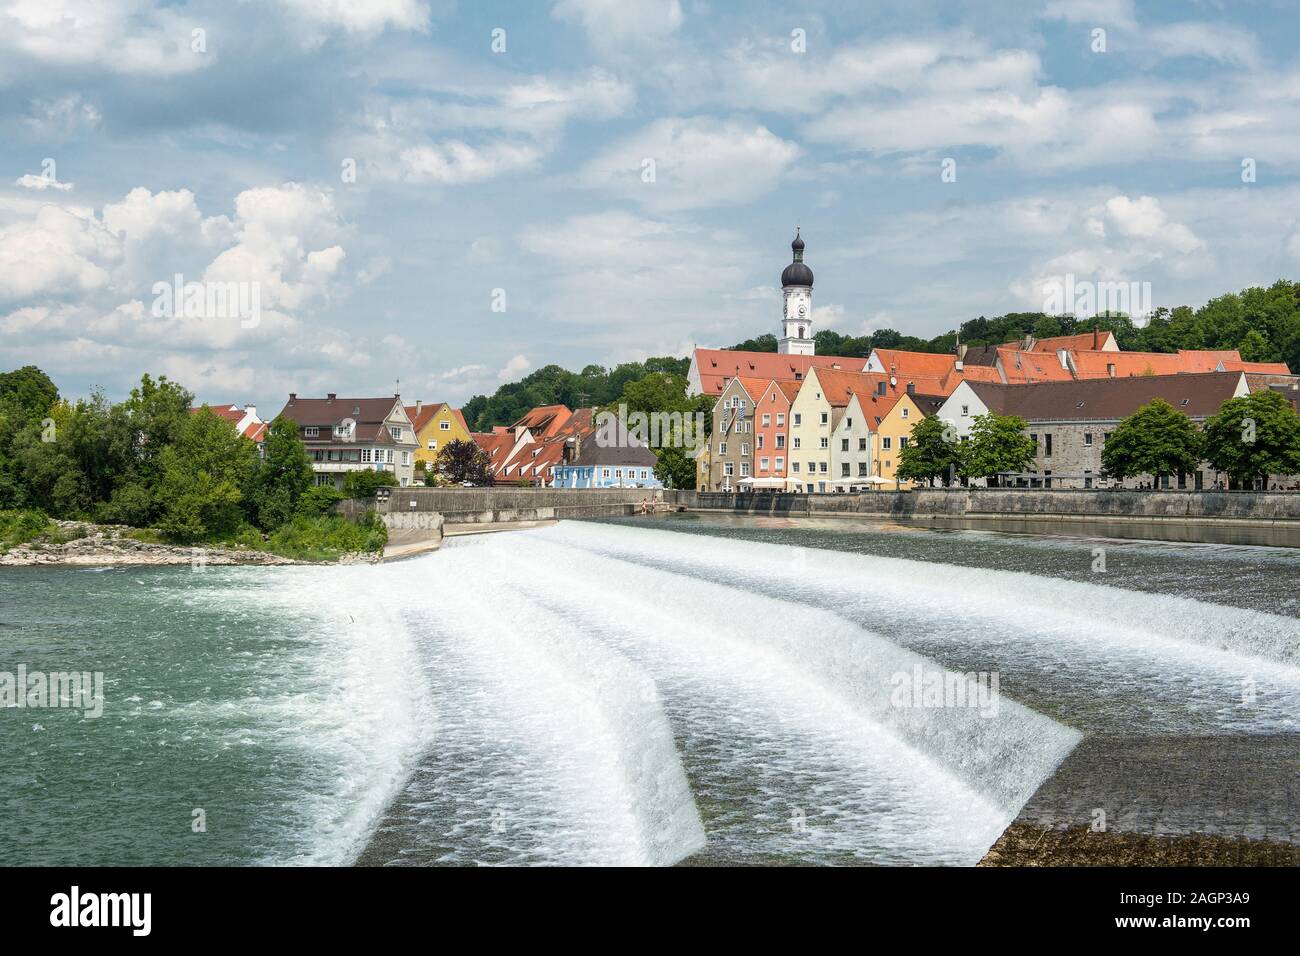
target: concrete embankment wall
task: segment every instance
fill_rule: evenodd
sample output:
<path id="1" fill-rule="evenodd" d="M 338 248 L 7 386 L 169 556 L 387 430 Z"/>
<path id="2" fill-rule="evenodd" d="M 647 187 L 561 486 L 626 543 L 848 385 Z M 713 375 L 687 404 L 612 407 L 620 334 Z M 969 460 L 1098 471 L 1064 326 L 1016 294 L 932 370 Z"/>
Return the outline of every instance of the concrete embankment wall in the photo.
<path id="1" fill-rule="evenodd" d="M 672 491 L 631 489 L 453 488 L 393 488 L 387 502 L 363 501 L 344 502 L 343 510 L 346 514 L 369 508 L 378 511 L 390 528 L 415 527 L 422 515 L 439 514 L 447 524 L 482 523 L 628 515 L 638 513 L 644 500 L 672 506 L 678 493 Z"/>
<path id="2" fill-rule="evenodd" d="M 931 527 L 1155 539 L 1160 540 L 1300 547 L 1300 494 L 1277 492 L 1170 492 L 985 489 L 924 489 L 908 492 L 879 491 L 856 494 L 796 494 L 676 492 L 678 504 L 690 510 L 721 511 L 727 513 L 824 517 L 841 515 L 885 519 Z"/>

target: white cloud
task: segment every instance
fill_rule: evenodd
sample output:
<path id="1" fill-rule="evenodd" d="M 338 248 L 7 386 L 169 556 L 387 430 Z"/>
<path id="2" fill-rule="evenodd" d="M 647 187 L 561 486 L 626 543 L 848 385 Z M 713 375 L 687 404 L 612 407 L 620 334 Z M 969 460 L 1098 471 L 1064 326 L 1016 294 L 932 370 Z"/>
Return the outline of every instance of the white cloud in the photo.
<path id="1" fill-rule="evenodd" d="M 216 61 L 216 51 L 192 52 L 191 43 L 194 18 L 181 8 L 156 6 L 146 0 L 5 0 L 0 3 L 0 49 L 8 49 L 46 63 L 95 67 L 111 73 L 160 76 L 178 75 L 206 69 Z"/>
<path id="2" fill-rule="evenodd" d="M 1185 22 L 1158 27 L 1142 29 L 1142 39 L 1151 43 L 1160 54 L 1166 57 L 1202 57 L 1225 63 L 1245 66 L 1255 64 L 1259 58 L 1258 44 L 1254 35 L 1247 31 L 1222 23 Z"/>
<path id="3" fill-rule="evenodd" d="M 660 42 L 676 33 L 685 19 L 679 0 L 638 0 L 634 4 L 621 0 L 557 0 L 552 9 L 552 15 L 561 20 L 580 24 L 585 31 L 589 43 L 594 49 L 607 53 L 616 53 L 631 47 L 642 47 Z"/>
<path id="4" fill-rule="evenodd" d="M 105 287 L 109 281 L 111 268 L 121 256 L 120 244 L 90 210 L 48 204 L 41 207 L 33 219 L 16 222 L 0 228 L 0 302 L 30 300 L 49 295 L 78 295 Z"/>
<path id="5" fill-rule="evenodd" d="M 349 33 L 371 36 L 381 32 L 389 26 L 403 30 L 422 31 L 427 28 L 430 13 L 428 5 L 424 0 L 278 0 L 281 4 L 303 19 L 324 26 L 341 28 Z"/>
<path id="6" fill-rule="evenodd" d="M 498 381 L 507 382 L 515 380 L 521 377 L 531 368 L 532 364 L 528 358 L 522 354 L 517 354 L 508 360 L 498 374 Z"/>
<path id="7" fill-rule="evenodd" d="M 14 185 L 28 189 L 39 190 L 52 189 L 60 191 L 71 191 L 75 184 L 62 182 L 53 177 L 31 174 L 25 174 L 15 181 Z"/>
<path id="8" fill-rule="evenodd" d="M 579 174 L 583 184 L 637 200 L 647 207 L 663 210 L 678 210 L 747 202 L 771 190 L 800 153 L 798 146 L 777 136 L 764 126 L 735 120 L 719 121 L 705 117 L 669 118 L 658 120 L 592 159 Z"/>

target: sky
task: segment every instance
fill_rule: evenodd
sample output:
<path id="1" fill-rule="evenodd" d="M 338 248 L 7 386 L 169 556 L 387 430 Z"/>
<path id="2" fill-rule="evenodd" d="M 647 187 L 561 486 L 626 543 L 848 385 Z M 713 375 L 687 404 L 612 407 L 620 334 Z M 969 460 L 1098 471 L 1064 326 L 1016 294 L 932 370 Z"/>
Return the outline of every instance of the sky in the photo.
<path id="1" fill-rule="evenodd" d="M 99 388 L 121 399 L 144 372 L 178 379 L 205 401 L 279 410 L 289 392 L 461 402 L 552 362 L 573 369 L 730 344 L 780 327 L 780 276 L 797 225 L 815 273 L 813 327 L 855 335 L 886 327 L 930 337 L 975 316 L 1041 310 L 1050 277 L 1150 282 L 1153 305 L 1175 307 L 1300 273 L 1300 10 L 1293 3 L 1042 0 L 1038 2 L 720 2 L 712 0 L 544 0 L 508 3 L 441 0 L 0 0 L 0 369 L 36 363 L 71 397 Z M 201 313 L 166 305 L 175 279 L 256 293 L 257 312 Z"/>

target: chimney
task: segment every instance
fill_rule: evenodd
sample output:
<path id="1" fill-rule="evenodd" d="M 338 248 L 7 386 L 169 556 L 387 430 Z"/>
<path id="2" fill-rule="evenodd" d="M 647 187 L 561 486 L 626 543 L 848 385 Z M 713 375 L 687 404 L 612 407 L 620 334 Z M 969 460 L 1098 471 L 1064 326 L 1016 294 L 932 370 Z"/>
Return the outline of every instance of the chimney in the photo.
<path id="1" fill-rule="evenodd" d="M 257 407 L 253 404 L 249 404 L 245 406 L 245 415 L 253 419 L 257 419 Z"/>
<path id="2" fill-rule="evenodd" d="M 1093 335 L 1093 350 L 1096 351 L 1101 349 L 1100 340 L 1100 329 L 1094 326 Z"/>
<path id="3" fill-rule="evenodd" d="M 909 396 L 915 396 L 915 382 L 909 382 L 906 387 L 906 391 Z"/>
<path id="4" fill-rule="evenodd" d="M 327 393 L 327 403 L 331 403 L 337 398 L 336 393 Z"/>
<path id="5" fill-rule="evenodd" d="M 415 404 L 415 413 L 418 417 L 422 408 L 422 404 L 421 400 L 417 400 Z"/>
<path id="6" fill-rule="evenodd" d="M 289 400 L 292 404 L 292 402 L 296 401 L 297 397 L 296 393 L 289 393 Z"/>
<path id="7" fill-rule="evenodd" d="M 1113 363 L 1107 363 L 1107 372 L 1108 376 L 1112 378 L 1116 376 L 1116 365 Z"/>

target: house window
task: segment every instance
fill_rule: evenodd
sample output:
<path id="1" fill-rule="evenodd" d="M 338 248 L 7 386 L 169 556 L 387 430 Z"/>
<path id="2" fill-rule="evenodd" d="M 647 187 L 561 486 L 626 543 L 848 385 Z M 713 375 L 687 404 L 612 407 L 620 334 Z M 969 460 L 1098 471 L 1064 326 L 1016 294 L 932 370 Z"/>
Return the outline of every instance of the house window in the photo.
<path id="1" fill-rule="evenodd" d="M 608 479 L 610 476 L 610 468 L 602 468 L 602 477 Z"/>
<path id="2" fill-rule="evenodd" d="M 727 442 L 719 442 L 719 454 L 724 455 L 727 453 Z"/>
<path id="3" fill-rule="evenodd" d="M 430 439 L 427 444 L 428 450 L 436 450 L 437 446 L 437 439 Z"/>
<path id="4" fill-rule="evenodd" d="M 748 477 L 750 472 L 749 467 L 749 462 L 743 461 L 741 464 L 741 477 Z"/>
<path id="5" fill-rule="evenodd" d="M 791 470 L 793 474 L 798 474 L 800 470 L 800 464 L 796 461 L 791 462 Z"/>
<path id="6" fill-rule="evenodd" d="M 785 434 L 776 434 L 776 449 L 783 449 L 785 446 Z"/>
<path id="7" fill-rule="evenodd" d="M 1085 446 L 1093 446 L 1093 433 L 1084 433 L 1084 442 Z"/>
<path id="8" fill-rule="evenodd" d="M 308 426 L 304 428 L 304 433 L 305 437 L 318 437 L 319 433 L 319 428 L 316 426 Z"/>
<path id="9" fill-rule="evenodd" d="M 621 468 L 616 468 L 614 472 L 614 477 L 621 479 L 623 476 L 623 472 Z"/>
<path id="10" fill-rule="evenodd" d="M 369 463 L 372 459 L 372 449 L 361 449 L 361 461 L 364 463 Z"/>
<path id="11" fill-rule="evenodd" d="M 851 417 L 846 420 L 847 429 L 852 429 L 853 425 L 853 421 Z"/>
<path id="12" fill-rule="evenodd" d="M 445 420 L 439 422 L 440 430 L 445 431 L 450 431 L 450 422 Z"/>
<path id="13" fill-rule="evenodd" d="M 402 451 L 402 464 L 405 466 L 410 464 L 410 459 L 411 453 L 408 451 Z"/>
<path id="14" fill-rule="evenodd" d="M 762 417 L 762 423 L 764 427 L 770 426 L 771 422 L 771 417 L 770 413 L 765 413 Z"/>
<path id="15" fill-rule="evenodd" d="M 901 436 L 899 444 L 900 449 L 908 447 L 909 441 L 909 436 Z"/>
<path id="16" fill-rule="evenodd" d="M 388 450 L 386 457 L 387 463 L 391 464 L 394 463 L 394 450 Z"/>
<path id="17" fill-rule="evenodd" d="M 401 426 L 389 426 L 390 433 L 394 440 L 401 440 L 403 430 Z"/>
<path id="18" fill-rule="evenodd" d="M 969 415 L 969 405 L 961 405 L 961 414 L 964 418 Z"/>
<path id="19" fill-rule="evenodd" d="M 877 383 L 877 396 L 884 396 L 886 393 L 886 384 L 883 380 Z"/>
<path id="20" fill-rule="evenodd" d="M 769 471 L 769 459 L 766 457 L 762 457 L 760 460 L 760 471 Z"/>
<path id="21" fill-rule="evenodd" d="M 756 448 L 760 450 L 764 448 L 764 434 L 758 434 L 756 441 Z"/>
<path id="22" fill-rule="evenodd" d="M 841 451 L 845 452 L 849 451 L 849 439 L 845 438 L 841 440 Z"/>
<path id="23" fill-rule="evenodd" d="M 775 470 L 780 471 L 784 470 L 785 461 L 784 457 L 777 457 L 775 460 Z"/>
<path id="24" fill-rule="evenodd" d="M 750 447 L 748 443 L 742 443 L 740 452 L 742 456 L 749 456 L 750 452 Z"/>
<path id="25" fill-rule="evenodd" d="M 816 471 L 816 463 L 809 460 L 808 465 L 808 473 L 813 475 Z"/>
<path id="26" fill-rule="evenodd" d="M 889 451 L 892 447 L 892 438 L 889 436 L 882 436 L 882 448 Z"/>
<path id="27" fill-rule="evenodd" d="M 784 413 L 778 413 L 776 423 L 779 428 L 785 425 L 785 417 Z"/>
<path id="28" fill-rule="evenodd" d="M 793 425 L 797 426 L 801 425 L 801 413 L 793 413 Z"/>
<path id="29" fill-rule="evenodd" d="M 846 478 L 850 476 L 850 465 L 847 463 L 842 463 L 842 468 L 841 475 Z"/>
<path id="30" fill-rule="evenodd" d="M 729 477 L 734 475 L 734 463 L 730 462 L 724 462 L 724 475 Z"/>
<path id="31" fill-rule="evenodd" d="M 866 462 L 859 462 L 858 467 L 858 477 L 866 477 L 868 474 L 868 467 Z"/>
<path id="32" fill-rule="evenodd" d="M 867 439 L 864 437 L 859 438 L 858 451 L 867 451 Z"/>
<path id="33" fill-rule="evenodd" d="M 792 438 L 792 448 L 796 450 L 800 449 L 801 443 L 800 437 L 796 436 Z"/>
<path id="34" fill-rule="evenodd" d="M 828 463 L 824 461 L 819 463 L 819 472 L 825 474 L 828 470 Z"/>
<path id="35" fill-rule="evenodd" d="M 828 438 L 824 436 L 820 438 L 820 449 L 828 449 Z"/>
<path id="36" fill-rule="evenodd" d="M 1048 433 L 1044 435 L 1045 441 L 1045 457 L 1050 457 L 1052 454 L 1052 435 Z"/>
<path id="37" fill-rule="evenodd" d="M 828 413 L 822 412 L 820 415 L 820 424 L 824 425 L 828 423 Z"/>
<path id="38" fill-rule="evenodd" d="M 909 418 L 909 413 L 910 409 L 906 407 L 903 407 L 900 412 L 900 416 L 903 420 Z"/>

